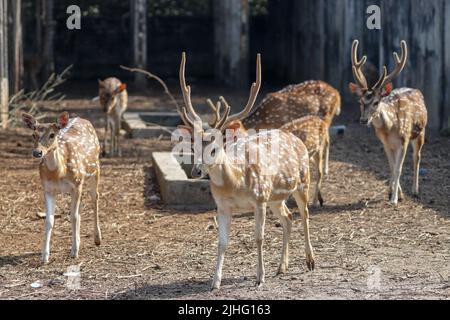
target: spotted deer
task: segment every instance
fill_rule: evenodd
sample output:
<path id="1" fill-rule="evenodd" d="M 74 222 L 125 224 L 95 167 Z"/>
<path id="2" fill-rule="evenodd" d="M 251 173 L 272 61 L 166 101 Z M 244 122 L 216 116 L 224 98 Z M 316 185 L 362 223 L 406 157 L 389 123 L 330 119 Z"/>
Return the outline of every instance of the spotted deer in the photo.
<path id="1" fill-rule="evenodd" d="M 48 263 L 50 254 L 50 241 L 53 228 L 56 203 L 56 194 L 61 193 L 70 193 L 71 197 L 72 250 L 70 255 L 74 258 L 78 258 L 80 243 L 80 208 L 83 185 L 86 181 L 94 206 L 94 239 L 96 246 L 101 244 L 101 233 L 99 225 L 98 206 L 99 195 L 98 190 L 100 175 L 100 169 L 99 158 L 100 148 L 95 129 L 89 121 L 79 118 L 69 119 L 69 114 L 65 112 L 58 116 L 57 122 L 44 124 L 38 123 L 33 116 L 26 113 L 22 114 L 23 123 L 33 131 L 34 148 L 32 153 L 33 157 L 40 160 L 39 171 L 44 192 L 46 208 L 45 239 L 42 254 L 42 263 Z"/>
<path id="2" fill-rule="evenodd" d="M 106 123 L 104 141 L 103 146 L 104 152 L 111 156 L 117 155 L 121 156 L 121 150 L 119 141 L 122 117 L 128 106 L 128 94 L 126 88 L 126 84 L 122 83 L 119 79 L 111 77 L 104 80 L 99 80 L 99 100 L 102 108 L 106 116 Z M 109 135 L 109 148 L 107 147 L 108 137 Z"/>
<path id="3" fill-rule="evenodd" d="M 248 129 L 252 128 L 257 130 L 264 129 L 277 129 L 290 122 L 305 116 L 312 115 L 321 117 L 327 124 L 329 128 L 335 116 L 341 115 L 341 97 L 338 91 L 330 85 L 322 81 L 313 81 L 304 82 L 296 85 L 291 85 L 277 92 L 269 93 L 263 100 L 243 121 L 244 127 Z M 329 166 L 329 144 L 325 150 L 324 169 L 324 174 L 328 176 Z"/>
<path id="4" fill-rule="evenodd" d="M 293 135 L 279 130 L 272 130 L 271 139 L 265 139 L 266 143 L 259 143 L 265 137 L 261 133 L 242 137 L 227 145 L 227 148 L 236 148 L 237 152 L 233 155 L 228 153 L 223 145 L 215 147 L 213 161 L 207 161 L 203 152 L 213 145 L 213 132 L 205 131 L 201 119 L 195 111 L 191 101 L 191 87 L 186 85 L 185 74 L 186 57 L 183 53 L 179 77 L 185 105 L 180 111 L 188 124 L 179 128 L 185 134 L 193 135 L 201 142 L 199 151 L 191 174 L 193 178 L 200 178 L 208 174 L 210 178 L 211 191 L 217 205 L 219 228 L 219 239 L 217 263 L 212 285 L 213 290 L 220 289 L 225 252 L 228 245 L 232 213 L 254 211 L 255 217 L 255 234 L 258 257 L 256 282 L 259 287 L 265 282 L 265 272 L 263 256 L 263 245 L 266 211 L 268 206 L 280 219 L 283 227 L 283 241 L 281 258 L 278 273 L 285 273 L 288 268 L 288 246 L 292 225 L 292 216 L 285 204 L 285 200 L 292 194 L 300 210 L 304 231 L 305 240 L 306 262 L 309 270 L 314 269 L 314 258 L 309 233 L 308 191 L 309 187 L 309 165 L 308 152 L 302 141 Z M 230 116 L 231 108 L 222 96 L 220 100 L 225 106 L 225 110 L 214 123 L 215 133 L 219 132 L 221 138 L 223 133 L 236 130 L 240 126 L 235 121 L 240 120 L 247 116 L 254 105 L 261 86 L 261 58 L 258 54 L 257 63 L 256 82 L 252 85 L 248 102 L 243 111 Z M 253 161 L 249 161 L 251 154 L 262 150 L 263 146 L 270 148 L 274 145 L 279 152 L 264 154 Z M 198 147 L 194 138 L 194 150 Z M 278 164 L 273 165 L 272 161 Z"/>
<path id="5" fill-rule="evenodd" d="M 314 205 L 320 204 L 320 206 L 323 206 L 324 201 L 322 197 L 321 190 L 323 176 L 324 156 L 330 141 L 328 124 L 318 116 L 306 116 L 283 125 L 280 129 L 284 131 L 289 132 L 301 139 L 304 143 L 308 151 L 310 160 L 310 165 L 313 163 L 316 168 L 317 174 L 317 181 L 314 199 Z"/>
<path id="6" fill-rule="evenodd" d="M 418 89 L 402 88 L 392 90 L 391 82 L 401 73 L 406 64 L 408 56 L 407 43 L 401 40 L 402 53 L 400 58 L 395 51 L 394 56 L 396 65 L 394 71 L 389 74 L 385 65 L 382 75 L 373 86 L 368 86 L 366 78 L 361 70 L 367 60 L 366 55 L 359 61 L 358 56 L 358 40 L 354 40 L 352 48 L 352 70 L 356 83 L 350 83 L 350 90 L 359 97 L 361 112 L 360 123 L 366 125 L 373 125 L 376 134 L 383 144 L 388 160 L 391 173 L 389 188 L 390 203 L 397 205 L 398 201 L 403 199 L 403 193 L 400 183 L 401 174 L 409 142 L 413 146 L 414 178 L 412 193 L 416 198 L 419 194 L 419 170 L 421 158 L 421 151 L 425 141 L 425 128 L 427 124 L 427 111 L 423 95 Z"/>

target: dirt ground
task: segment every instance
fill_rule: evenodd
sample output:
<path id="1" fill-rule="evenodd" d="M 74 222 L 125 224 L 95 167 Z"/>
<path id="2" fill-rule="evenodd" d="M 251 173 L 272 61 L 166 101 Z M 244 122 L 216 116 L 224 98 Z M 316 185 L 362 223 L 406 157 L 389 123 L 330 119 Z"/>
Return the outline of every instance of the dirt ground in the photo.
<path id="1" fill-rule="evenodd" d="M 158 188 L 152 172 L 151 151 L 171 149 L 168 141 L 123 139 L 124 158 L 102 159 L 100 218 L 104 241 L 100 247 L 94 246 L 92 211 L 88 196 L 83 198 L 81 227 L 82 239 L 79 260 L 70 259 L 71 238 L 68 197 L 60 198 L 52 241 L 50 265 L 40 266 L 40 253 L 44 232 L 44 220 L 37 216 L 45 210 L 36 162 L 31 157 L 30 132 L 24 129 L 0 130 L 0 299 L 448 299 L 450 295 L 450 164 L 449 160 L 450 142 L 449 138 L 429 137 L 424 148 L 420 200 L 411 199 L 412 162 L 409 154 L 402 178 L 406 199 L 395 208 L 387 203 L 387 160 L 372 130 L 354 124 L 355 114 L 347 111 L 336 122 L 349 125 L 344 136 L 332 140 L 330 173 L 324 183 L 323 192 L 326 202 L 323 208 L 311 207 L 311 237 L 317 260 L 315 272 L 308 272 L 305 263 L 303 232 L 297 215 L 291 241 L 291 265 L 288 275 L 275 277 L 281 250 L 282 230 L 277 219 L 268 214 L 265 247 L 266 283 L 260 290 L 254 287 L 256 268 L 256 253 L 253 234 L 254 224 L 253 214 L 238 215 L 233 219 L 230 244 L 225 257 L 223 288 L 217 294 L 209 291 L 215 264 L 218 237 L 213 222 L 214 212 L 178 212 L 167 210 L 158 200 Z M 102 118 L 97 106 L 89 100 L 71 99 L 59 106 L 48 106 L 53 115 L 63 109 L 92 120 L 102 136 Z M 155 109 L 161 104 L 160 98 L 132 97 L 130 109 Z M 72 265 L 80 265 L 81 281 L 78 291 L 68 288 L 65 274 Z M 41 288 L 31 288 L 38 280 Z"/>

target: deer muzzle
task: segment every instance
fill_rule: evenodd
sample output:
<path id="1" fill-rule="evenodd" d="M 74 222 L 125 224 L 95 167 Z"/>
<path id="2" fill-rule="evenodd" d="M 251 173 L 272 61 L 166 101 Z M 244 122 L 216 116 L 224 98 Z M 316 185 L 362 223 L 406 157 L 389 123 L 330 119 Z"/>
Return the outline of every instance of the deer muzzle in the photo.
<path id="1" fill-rule="evenodd" d="M 44 155 L 42 150 L 36 149 L 34 151 L 33 149 L 32 155 L 34 158 L 39 159 L 43 158 L 43 154 Z"/>

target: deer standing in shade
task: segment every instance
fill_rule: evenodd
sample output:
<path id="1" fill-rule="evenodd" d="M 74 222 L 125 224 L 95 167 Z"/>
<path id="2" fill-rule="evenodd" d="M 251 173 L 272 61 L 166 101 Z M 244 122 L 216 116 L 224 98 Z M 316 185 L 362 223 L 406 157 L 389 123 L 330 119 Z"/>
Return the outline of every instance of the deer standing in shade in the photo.
<path id="1" fill-rule="evenodd" d="M 122 117 L 128 106 L 128 94 L 126 89 L 126 85 L 116 78 L 108 78 L 103 81 L 99 80 L 99 100 L 102 108 L 106 115 L 106 123 L 104 141 L 104 152 L 111 156 L 117 155 L 121 156 L 121 150 L 119 141 Z M 109 149 L 107 146 L 108 138 L 109 136 Z"/>

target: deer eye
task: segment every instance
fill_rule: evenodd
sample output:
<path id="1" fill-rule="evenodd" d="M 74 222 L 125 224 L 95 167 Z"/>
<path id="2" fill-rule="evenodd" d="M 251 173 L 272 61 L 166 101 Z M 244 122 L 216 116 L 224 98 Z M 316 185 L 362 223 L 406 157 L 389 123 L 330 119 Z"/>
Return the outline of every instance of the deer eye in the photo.
<path id="1" fill-rule="evenodd" d="M 52 132 L 49 136 L 49 139 L 54 139 L 55 138 L 55 134 L 53 133 Z"/>

